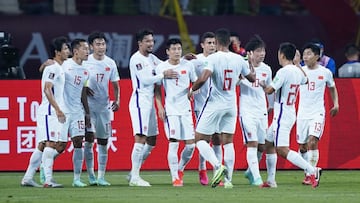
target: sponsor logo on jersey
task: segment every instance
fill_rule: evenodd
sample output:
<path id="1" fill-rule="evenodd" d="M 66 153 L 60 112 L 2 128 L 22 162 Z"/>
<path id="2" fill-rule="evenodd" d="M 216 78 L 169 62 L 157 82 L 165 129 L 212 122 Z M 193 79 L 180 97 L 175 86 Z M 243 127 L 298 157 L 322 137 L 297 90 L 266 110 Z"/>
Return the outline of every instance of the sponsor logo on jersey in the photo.
<path id="1" fill-rule="evenodd" d="M 136 64 L 136 66 L 137 70 L 141 70 L 142 69 L 142 65 L 139 63 L 140 64 Z"/>
<path id="2" fill-rule="evenodd" d="M 54 79 L 55 75 L 55 73 L 49 73 L 49 77 L 48 75 L 49 79 Z"/>

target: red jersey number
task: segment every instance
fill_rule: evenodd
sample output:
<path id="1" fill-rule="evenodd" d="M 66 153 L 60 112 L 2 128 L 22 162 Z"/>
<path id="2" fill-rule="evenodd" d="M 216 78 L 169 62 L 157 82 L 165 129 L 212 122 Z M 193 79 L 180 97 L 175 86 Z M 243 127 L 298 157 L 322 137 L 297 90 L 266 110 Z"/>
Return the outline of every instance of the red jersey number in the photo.
<path id="1" fill-rule="evenodd" d="M 232 70 L 224 70 L 224 77 L 223 90 L 225 91 L 229 91 L 231 89 L 232 79 L 228 74 L 232 73 L 234 71 Z"/>
<path id="2" fill-rule="evenodd" d="M 287 105 L 293 105 L 295 103 L 298 90 L 300 85 L 298 84 L 291 84 L 290 87 L 290 89 L 287 100 Z"/>

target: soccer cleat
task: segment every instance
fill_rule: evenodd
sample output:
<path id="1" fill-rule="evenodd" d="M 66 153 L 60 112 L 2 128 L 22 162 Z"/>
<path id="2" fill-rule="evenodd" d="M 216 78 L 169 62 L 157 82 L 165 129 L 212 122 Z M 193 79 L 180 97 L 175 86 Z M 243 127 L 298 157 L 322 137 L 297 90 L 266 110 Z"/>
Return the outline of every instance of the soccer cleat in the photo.
<path id="1" fill-rule="evenodd" d="M 207 185 L 209 181 L 208 179 L 207 172 L 206 170 L 200 170 L 199 173 L 199 180 L 201 185 Z"/>
<path id="2" fill-rule="evenodd" d="M 263 183 L 262 179 L 261 178 L 260 176 L 258 179 L 257 177 L 257 179 L 253 181 L 251 185 L 258 186 L 262 185 Z"/>
<path id="3" fill-rule="evenodd" d="M 40 172 L 39 180 L 40 178 L 40 183 L 43 184 L 45 183 L 45 176 L 44 169 L 41 163 L 39 170 Z"/>
<path id="4" fill-rule="evenodd" d="M 262 188 L 277 188 L 277 184 L 274 180 L 274 182 L 267 181 L 265 182 L 258 187 Z"/>
<path id="5" fill-rule="evenodd" d="M 215 187 L 219 185 L 220 181 L 222 180 L 224 176 L 226 171 L 226 167 L 223 165 L 221 165 L 216 171 L 211 181 L 211 187 L 215 188 Z"/>
<path id="6" fill-rule="evenodd" d="M 89 185 L 92 186 L 97 186 L 98 184 L 98 183 L 95 177 L 93 176 L 89 176 Z"/>
<path id="7" fill-rule="evenodd" d="M 103 178 L 98 178 L 97 181 L 98 186 L 109 186 L 112 185 Z"/>
<path id="8" fill-rule="evenodd" d="M 45 188 L 63 188 L 63 185 L 61 184 L 59 184 L 53 181 L 49 181 L 51 182 L 45 182 L 43 186 Z"/>
<path id="9" fill-rule="evenodd" d="M 219 181 L 221 182 L 217 185 L 220 186 L 224 186 L 224 182 L 223 181 Z"/>
<path id="10" fill-rule="evenodd" d="M 307 174 L 302 182 L 303 185 L 312 185 L 311 178 L 312 177 L 308 175 Z"/>
<path id="11" fill-rule="evenodd" d="M 184 172 L 179 170 L 178 172 L 179 180 L 181 180 L 182 183 L 183 181 Z"/>
<path id="12" fill-rule="evenodd" d="M 225 189 L 232 189 L 233 188 L 233 184 L 230 182 L 226 182 L 223 184 Z"/>
<path id="13" fill-rule="evenodd" d="M 129 182 L 129 186 L 140 187 L 149 187 L 151 186 L 149 182 L 146 181 L 139 177 L 135 179 L 133 177 Z"/>
<path id="14" fill-rule="evenodd" d="M 313 184 L 311 184 L 313 188 L 315 188 L 319 186 L 320 182 L 320 178 L 322 173 L 322 169 L 317 167 L 316 166 L 315 172 L 316 173 L 310 176 L 311 182 Z"/>
<path id="15" fill-rule="evenodd" d="M 82 180 L 74 180 L 72 184 L 73 187 L 87 187 L 87 184 L 86 184 L 82 182 L 80 181 Z"/>
<path id="16" fill-rule="evenodd" d="M 244 173 L 244 177 L 247 179 L 248 179 L 250 185 L 253 185 L 254 179 L 254 178 L 250 170 L 246 170 Z"/>
<path id="17" fill-rule="evenodd" d="M 33 179 L 29 180 L 24 180 L 24 178 L 21 182 L 21 186 L 26 187 L 42 187 L 42 186 L 35 182 Z"/>
<path id="18" fill-rule="evenodd" d="M 182 187 L 183 185 L 183 184 L 182 180 L 178 179 L 174 180 L 172 184 L 173 184 L 174 187 Z"/>

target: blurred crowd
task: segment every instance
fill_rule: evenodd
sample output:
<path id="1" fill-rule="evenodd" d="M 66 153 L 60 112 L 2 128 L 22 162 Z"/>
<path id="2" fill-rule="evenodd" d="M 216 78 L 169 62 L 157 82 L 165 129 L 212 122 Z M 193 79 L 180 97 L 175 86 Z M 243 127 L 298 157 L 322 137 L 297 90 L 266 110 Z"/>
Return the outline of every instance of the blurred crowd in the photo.
<path id="1" fill-rule="evenodd" d="M 159 15 L 163 5 L 174 0 L 0 0 L 0 14 L 7 15 L 16 15 L 20 14 L 33 15 L 50 15 L 54 14 L 59 15 Z M 299 0 L 195 0 L 177 0 L 182 10 L 183 15 L 287 15 L 308 14 L 307 10 L 299 2 Z"/>

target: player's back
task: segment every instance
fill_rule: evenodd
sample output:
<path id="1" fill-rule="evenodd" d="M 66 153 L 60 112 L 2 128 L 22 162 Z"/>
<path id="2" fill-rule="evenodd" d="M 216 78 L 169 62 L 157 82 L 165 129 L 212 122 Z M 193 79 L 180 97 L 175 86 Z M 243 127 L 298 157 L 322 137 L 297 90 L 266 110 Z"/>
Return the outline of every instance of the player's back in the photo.
<path id="1" fill-rule="evenodd" d="M 236 107 L 236 82 L 238 81 L 240 74 L 244 75 L 248 75 L 250 71 L 247 64 L 243 58 L 239 55 L 229 52 L 219 51 L 207 57 L 209 64 L 205 68 L 212 71 L 211 80 L 212 84 L 210 88 L 209 99 L 209 103 L 217 103 L 219 108 L 232 108 Z"/>
<path id="2" fill-rule="evenodd" d="M 205 103 L 207 96 L 208 98 L 208 93 L 210 85 L 211 85 L 210 81 L 212 80 L 208 79 L 204 84 L 197 92 L 198 93 L 194 94 L 194 111 L 201 111 L 202 108 Z M 206 65 L 206 58 L 202 53 L 195 56 L 198 58 L 191 60 L 192 64 L 193 63 L 197 77 L 200 77 L 204 68 Z"/>

